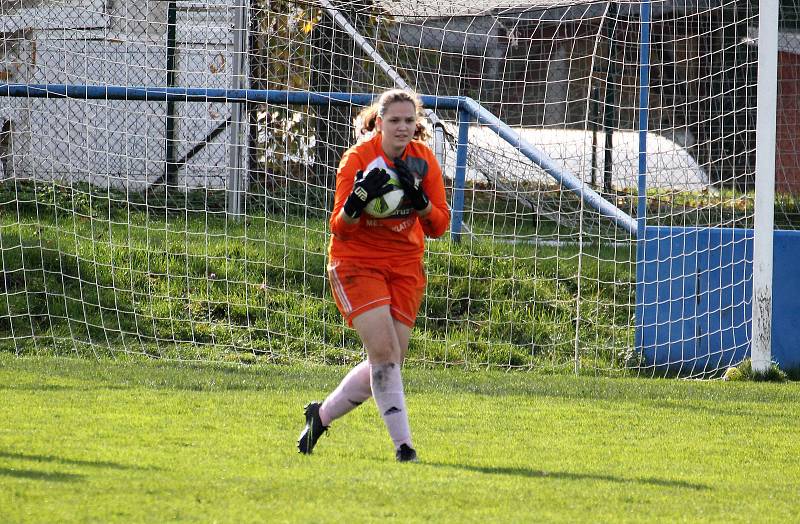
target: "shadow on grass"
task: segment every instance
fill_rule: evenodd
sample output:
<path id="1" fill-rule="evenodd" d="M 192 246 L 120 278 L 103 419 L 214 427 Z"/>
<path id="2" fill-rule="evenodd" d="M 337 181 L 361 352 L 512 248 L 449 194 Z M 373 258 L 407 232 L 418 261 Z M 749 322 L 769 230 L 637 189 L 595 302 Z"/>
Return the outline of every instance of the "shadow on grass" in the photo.
<path id="1" fill-rule="evenodd" d="M 121 391 L 133 389 L 133 386 L 127 385 L 100 384 L 98 385 L 66 385 L 44 384 L 21 384 L 19 385 L 0 385 L 0 391 L 23 391 L 46 392 L 50 392 L 97 391 L 101 390 L 106 391 Z"/>
<path id="2" fill-rule="evenodd" d="M 434 462 L 424 462 L 425 465 L 458 469 L 486 474 L 503 475 L 510 475 L 531 478 L 578 480 L 594 480 L 621 483 L 631 483 L 646 484 L 656 486 L 700 490 L 707 490 L 711 488 L 707 485 L 683 481 L 654 478 L 627 478 L 610 475 L 556 471 L 546 471 L 523 467 L 494 467 Z"/>
<path id="3" fill-rule="evenodd" d="M 0 450 L 0 458 L 4 458 L 20 460 L 27 460 L 39 462 L 49 462 L 81 466 L 105 468 L 126 470 L 130 469 L 143 470 L 155 470 L 159 468 L 151 467 L 144 468 L 137 466 L 129 465 L 106 461 L 94 461 L 70 459 L 55 456 L 14 453 Z"/>
<path id="4" fill-rule="evenodd" d="M 82 475 L 59 472 L 48 472 L 28 470 L 16 470 L 5 468 L 0 468 L 0 477 L 10 477 L 22 479 L 37 480 L 60 482 L 73 482 L 82 481 L 85 477 Z"/>
<path id="5" fill-rule="evenodd" d="M 14 390 L 27 391 L 53 392 L 72 391 L 87 391 L 97 389 L 99 388 L 88 386 L 73 386 L 49 384 L 24 384 L 16 385 L 7 384 L 3 385 L 0 385 L 0 391 L 16 391 Z"/>

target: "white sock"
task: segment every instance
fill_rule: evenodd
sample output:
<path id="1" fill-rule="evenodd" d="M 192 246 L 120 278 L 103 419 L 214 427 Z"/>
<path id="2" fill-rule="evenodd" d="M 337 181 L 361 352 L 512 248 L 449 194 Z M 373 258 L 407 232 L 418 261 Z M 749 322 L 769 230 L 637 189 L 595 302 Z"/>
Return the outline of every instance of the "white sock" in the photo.
<path id="1" fill-rule="evenodd" d="M 352 369 L 343 379 L 337 388 L 324 400 L 319 412 L 323 425 L 328 426 L 332 421 L 345 415 L 370 398 L 372 394 L 370 383 L 370 369 L 369 362 L 365 360 Z"/>
<path id="2" fill-rule="evenodd" d="M 373 396 L 396 449 L 405 444 L 412 448 L 411 435 L 405 403 L 402 380 L 400 370 L 400 365 L 396 363 L 389 363 L 385 364 L 372 364 L 371 369 L 371 382 Z"/>

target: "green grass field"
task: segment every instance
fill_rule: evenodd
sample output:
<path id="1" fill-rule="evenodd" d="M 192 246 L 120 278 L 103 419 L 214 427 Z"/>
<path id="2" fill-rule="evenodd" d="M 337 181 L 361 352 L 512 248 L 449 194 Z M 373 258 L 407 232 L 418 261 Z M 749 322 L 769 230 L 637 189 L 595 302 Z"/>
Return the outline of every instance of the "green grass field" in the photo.
<path id="1" fill-rule="evenodd" d="M 304 402 L 323 397 L 346 371 L 334 366 L 204 365 L 134 360 L 20 358 L 0 353 L 0 487 L 0 522 L 419 522 L 792 522 L 800 512 L 800 384 L 577 377 L 483 371 L 406 369 L 406 379 L 411 420 L 421 463 L 399 465 L 372 401 L 336 423 L 311 457 L 299 456 L 294 447 Z"/>
<path id="2" fill-rule="evenodd" d="M 236 222 L 206 208 L 203 200 L 157 203 L 97 188 L 9 180 L 0 184 L 0 340 L 8 340 L 16 354 L 99 355 L 132 352 L 184 360 L 271 362 L 309 361 L 342 364 L 360 355 L 361 343 L 344 325 L 332 299 L 326 274 L 327 219 L 323 212 L 310 216 L 306 207 L 295 203 L 290 213 L 275 211 Z M 591 374 L 600 369 L 617 374 L 631 361 L 635 285 L 634 244 L 614 248 L 597 243 L 584 247 L 497 243 L 487 236 L 455 244 L 447 237 L 430 243 L 426 260 L 428 287 L 414 341 L 416 359 L 427 362 L 482 366 L 573 369 L 578 336 L 582 364 Z M 494 222 L 481 227 L 507 236 L 521 233 L 508 224 L 495 227 Z M 502 216 L 496 222 L 520 223 L 520 217 Z"/>

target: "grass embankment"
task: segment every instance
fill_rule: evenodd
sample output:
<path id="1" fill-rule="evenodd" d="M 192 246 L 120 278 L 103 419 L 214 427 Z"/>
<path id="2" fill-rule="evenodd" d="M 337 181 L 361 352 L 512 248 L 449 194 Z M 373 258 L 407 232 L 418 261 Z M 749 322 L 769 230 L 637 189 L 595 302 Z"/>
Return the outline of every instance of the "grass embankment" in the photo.
<path id="1" fill-rule="evenodd" d="M 19 522 L 411 522 L 792 522 L 799 512 L 800 464 L 796 459 L 800 451 L 800 385 L 599 378 L 481 371 L 406 369 L 405 376 L 412 427 L 421 463 L 395 464 L 391 444 L 371 401 L 336 423 L 311 457 L 298 456 L 293 445 L 302 423 L 301 406 L 333 388 L 346 370 L 330 366 L 214 365 L 56 358 L 19 358 L 0 354 L 0 421 L 0 522 Z"/>
<path id="2" fill-rule="evenodd" d="M 327 233 L 325 217 L 304 216 L 302 205 L 236 222 L 210 210 L 206 202 L 160 202 L 87 187 L 7 182 L 0 190 L 0 251 L 4 300 L 0 301 L 0 337 L 4 348 L 20 354 L 104 354 L 123 351 L 180 359 L 287 362 L 297 359 L 339 363 L 358 357 L 361 347 L 355 335 L 344 327 L 333 302 L 325 273 Z M 558 246 L 498 243 L 489 238 L 468 239 L 458 244 L 445 239 L 430 243 L 426 263 L 430 282 L 411 350 L 415 360 L 433 363 L 515 366 L 552 366 L 572 369 L 578 335 L 582 361 L 588 369 L 618 367 L 631 356 L 634 272 L 632 247 Z"/>

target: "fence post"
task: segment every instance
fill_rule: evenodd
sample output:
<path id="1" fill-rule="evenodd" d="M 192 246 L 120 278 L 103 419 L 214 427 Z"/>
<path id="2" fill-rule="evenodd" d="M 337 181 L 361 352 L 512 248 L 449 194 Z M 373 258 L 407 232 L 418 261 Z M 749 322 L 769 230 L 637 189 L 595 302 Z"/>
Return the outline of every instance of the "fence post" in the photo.
<path id="1" fill-rule="evenodd" d="M 166 130 L 165 170 L 164 179 L 168 191 L 177 184 L 178 172 L 178 167 L 175 162 L 176 158 L 176 133 L 175 126 L 177 118 L 175 101 L 167 101 Z M 177 9 L 175 0 L 168 3 L 167 27 L 166 70 L 167 76 L 166 83 L 167 87 L 175 87 L 177 74 L 176 61 L 177 45 L 176 41 L 177 25 Z"/>
<path id="2" fill-rule="evenodd" d="M 463 109 L 459 109 L 458 116 L 458 141 L 456 153 L 456 159 L 455 176 L 453 186 L 453 193 L 451 219 L 451 238 L 453 242 L 458 243 L 460 242 L 463 218 L 464 196 L 464 190 L 466 174 L 468 146 L 469 142 L 469 127 L 471 119 L 470 113 Z"/>
<path id="3" fill-rule="evenodd" d="M 232 102 L 231 116 L 227 187 L 227 213 L 235 218 L 240 218 L 243 212 L 244 194 L 248 180 L 246 156 L 246 140 L 243 132 L 247 130 L 247 120 L 246 102 Z M 248 19 L 248 0 L 239 0 L 236 5 L 235 24 L 233 35 L 233 67 L 231 73 L 231 88 L 236 90 L 248 88 L 248 69 L 246 61 L 247 51 Z"/>

